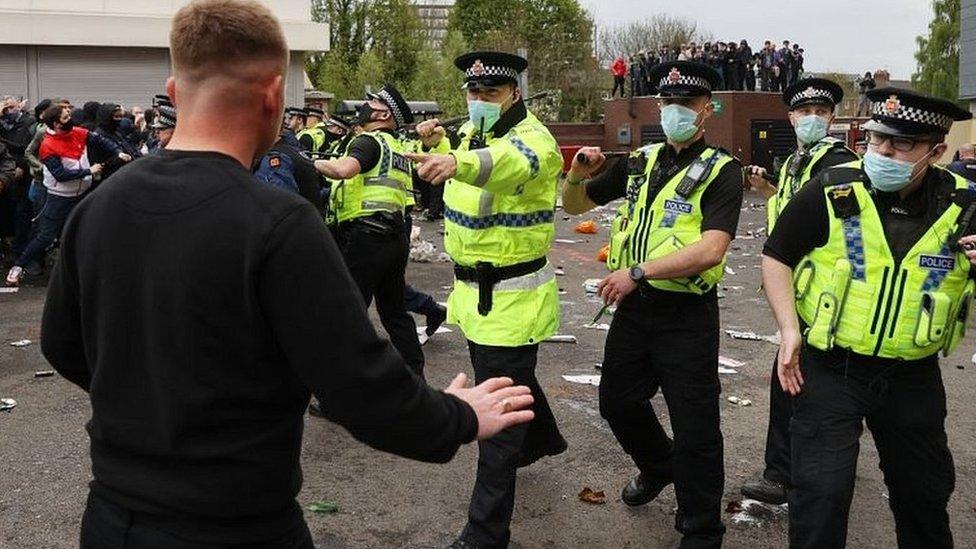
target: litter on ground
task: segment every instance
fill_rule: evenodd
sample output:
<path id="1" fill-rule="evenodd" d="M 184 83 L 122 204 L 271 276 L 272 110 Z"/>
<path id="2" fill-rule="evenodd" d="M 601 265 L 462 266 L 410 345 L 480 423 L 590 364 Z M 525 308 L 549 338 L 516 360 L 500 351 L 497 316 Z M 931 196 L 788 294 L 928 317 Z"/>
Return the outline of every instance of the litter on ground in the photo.
<path id="1" fill-rule="evenodd" d="M 418 339 L 421 345 L 425 345 L 429 340 L 431 336 L 428 336 L 426 332 L 426 326 L 417 326 L 417 331 Z M 448 333 L 452 333 L 452 330 L 443 326 L 441 326 L 435 331 L 434 335 Z"/>
<path id="2" fill-rule="evenodd" d="M 719 356 L 719 363 L 720 365 L 732 368 L 740 368 L 746 364 L 741 361 L 729 357 L 723 356 Z"/>
<path id="3" fill-rule="evenodd" d="M 20 290 L 19 289 L 18 287 L 0 287 L 0 294 L 5 293 L 16 293 Z"/>
<path id="4" fill-rule="evenodd" d="M 8 412 L 12 409 L 17 406 L 17 402 L 13 399 L 9 398 L 2 398 L 0 401 L 0 411 L 4 411 Z"/>
<path id="5" fill-rule="evenodd" d="M 10 346 L 17 347 L 24 347 L 29 346 L 32 342 L 32 341 L 28 339 L 24 339 L 22 340 L 16 341 L 9 343 Z"/>
<path id="6" fill-rule="evenodd" d="M 598 286 L 602 279 L 592 278 L 594 279 L 586 279 L 582 284 L 584 289 L 587 294 L 595 294 Z"/>
<path id="7" fill-rule="evenodd" d="M 730 267 L 726 265 L 725 268 L 725 273 L 728 275 L 736 275 L 736 272 Z"/>
<path id="8" fill-rule="evenodd" d="M 554 240 L 555 243 L 568 244 L 574 244 L 578 243 L 578 241 L 573 239 L 560 239 L 558 238 Z"/>
<path id="9" fill-rule="evenodd" d="M 557 276 L 565 276 L 565 270 L 562 268 L 557 268 L 555 269 L 554 270 L 554 274 Z"/>
<path id="10" fill-rule="evenodd" d="M 579 223 L 575 228 L 575 232 L 585 234 L 597 234 L 597 223 L 593 220 L 587 220 Z"/>
<path id="11" fill-rule="evenodd" d="M 588 374 L 579 374 L 577 375 L 562 375 L 562 378 L 567 381 L 573 383 L 597 386 L 600 384 L 601 375 L 597 374 L 596 375 Z"/>
<path id="12" fill-rule="evenodd" d="M 53 376 L 55 372 L 52 370 L 45 370 L 41 371 L 35 371 L 34 376 L 36 378 L 52 377 Z"/>
<path id="13" fill-rule="evenodd" d="M 588 487 L 584 487 L 578 496 L 580 501 L 592 504 L 606 504 L 606 496 L 604 491 L 595 491 Z"/>
<path id="14" fill-rule="evenodd" d="M 600 330 L 605 331 L 609 331 L 611 325 L 604 323 L 600 323 L 598 324 L 584 324 L 583 327 L 589 329 Z"/>
<path id="15" fill-rule="evenodd" d="M 546 342 L 557 343 L 577 343 L 577 339 L 576 336 L 570 335 L 560 335 L 556 334 L 545 340 Z"/>
<path id="16" fill-rule="evenodd" d="M 323 501 L 316 501 L 311 503 L 307 508 L 310 511 L 317 514 L 334 514 L 339 512 L 339 507 L 337 503 L 330 501 L 321 500 Z"/>
<path id="17" fill-rule="evenodd" d="M 726 334 L 733 339 L 739 340 L 758 341 L 765 341 L 778 346 L 781 342 L 780 334 L 768 335 L 761 335 L 751 331 L 724 330 Z"/>
<path id="18" fill-rule="evenodd" d="M 748 399 L 743 399 L 736 396 L 731 396 L 727 398 L 728 403 L 729 402 L 743 407 L 752 405 L 752 401 Z"/>
<path id="19" fill-rule="evenodd" d="M 756 526 L 761 526 L 767 523 L 781 520 L 786 518 L 788 514 L 788 504 L 772 505 L 749 499 L 744 499 L 740 501 L 730 501 L 726 508 L 726 512 L 733 514 L 731 521 L 736 524 L 744 524 Z"/>

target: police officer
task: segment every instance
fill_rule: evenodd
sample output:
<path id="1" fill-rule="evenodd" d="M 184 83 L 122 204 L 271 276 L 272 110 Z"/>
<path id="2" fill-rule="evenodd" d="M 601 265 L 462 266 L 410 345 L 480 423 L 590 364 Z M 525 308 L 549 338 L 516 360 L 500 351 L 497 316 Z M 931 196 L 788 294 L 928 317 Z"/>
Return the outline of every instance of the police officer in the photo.
<path id="1" fill-rule="evenodd" d="M 704 141 L 705 122 L 713 113 L 711 93 L 721 80 L 715 69 L 701 63 L 676 61 L 659 64 L 651 73 L 659 91 L 662 126 L 668 142 L 649 145 L 635 151 L 629 159 L 604 167 L 605 159 L 598 148 L 582 148 L 585 164 L 574 158 L 563 193 L 564 211 L 576 215 L 619 198 L 627 199 L 613 225 L 608 265 L 614 272 L 599 283 L 598 292 L 606 303 L 618 305 L 607 337 L 600 390 L 600 410 L 614 434 L 640 471 L 623 489 L 621 498 L 630 506 L 642 505 L 652 500 L 673 481 L 678 505 L 675 528 L 684 535 L 681 547 L 720 547 L 725 529 L 720 518 L 724 479 L 723 441 L 719 423 L 719 381 L 718 377 L 719 319 L 716 287 L 723 277 L 726 251 L 736 232 L 743 193 L 742 165 L 725 151 Z M 649 400 L 661 389 L 668 407 L 674 439 L 667 437 Z"/>
<path id="2" fill-rule="evenodd" d="M 873 435 L 895 519 L 899 547 L 951 548 L 952 542 L 946 506 L 954 485 L 954 470 L 945 432 L 946 401 L 937 354 L 951 352 L 963 337 L 973 285 L 971 264 L 958 242 L 972 231 L 974 193 L 963 179 L 934 165 L 947 149 L 944 140 L 954 120 L 968 120 L 972 115 L 950 102 L 899 89 L 888 88 L 869 91 L 873 119 L 864 125 L 870 146 L 863 160 L 829 169 L 798 192 L 780 216 L 764 248 L 763 273 L 765 291 L 783 337 L 778 357 L 778 380 L 793 397 L 794 409 L 790 428 L 792 448 L 792 488 L 789 493 L 790 539 L 793 548 L 835 548 L 844 546 L 863 421 Z"/>
<path id="3" fill-rule="evenodd" d="M 305 109 L 306 117 L 305 128 L 296 134 L 302 148 L 308 152 L 321 152 L 326 144 L 325 125 L 323 121 L 325 114 L 323 110 L 313 107 L 309 107 Z"/>
<path id="4" fill-rule="evenodd" d="M 445 184 L 445 249 L 456 264 L 454 288 L 448 302 L 448 322 L 459 325 L 467 340 L 476 380 L 503 374 L 532 389 L 535 419 L 531 424 L 514 428 L 480 444 L 477 474 L 466 525 L 452 548 L 507 548 L 515 493 L 516 470 L 548 455 L 557 455 L 567 448 L 535 373 L 539 343 L 555 333 L 559 323 L 559 302 L 554 270 L 546 256 L 554 237 L 554 210 L 562 160 L 557 143 L 546 127 L 526 108 L 516 81 L 529 64 L 521 57 L 499 52 L 474 52 L 457 57 L 454 65 L 464 72 L 470 119 L 460 130 L 461 142 L 453 151 L 444 129 L 434 120 L 423 122 L 416 128 L 425 144 L 439 154 L 414 154 L 410 157 L 419 163 L 418 175 L 433 185 Z"/>
<path id="5" fill-rule="evenodd" d="M 272 147 L 259 161 L 254 170 L 255 177 L 260 182 L 275 186 L 300 195 L 316 207 L 323 214 L 324 208 L 320 184 L 320 177 L 311 160 L 302 153 L 291 131 L 289 121 L 294 118 L 294 112 L 287 113 L 278 140 Z"/>
<path id="6" fill-rule="evenodd" d="M 150 153 L 154 153 L 166 148 L 175 130 L 177 119 L 177 111 L 175 107 L 168 104 L 157 106 L 157 113 L 152 123 L 151 128 L 155 135 L 154 148 L 150 149 Z"/>
<path id="7" fill-rule="evenodd" d="M 325 151 L 334 154 L 343 154 L 352 137 L 352 125 L 342 117 L 334 115 L 329 117 L 325 124 Z"/>
<path id="8" fill-rule="evenodd" d="M 281 136 L 286 137 L 288 144 L 300 149 L 304 149 L 298 139 L 298 134 L 304 130 L 307 116 L 305 108 L 291 107 L 285 110 L 285 127 Z"/>
<path id="9" fill-rule="evenodd" d="M 777 218 L 797 191 L 826 168 L 857 160 L 857 155 L 846 147 L 843 141 L 829 136 L 827 132 L 834 118 L 834 109 L 843 99 L 843 89 L 832 81 L 819 78 L 806 78 L 788 87 L 783 94 L 783 99 L 789 109 L 789 118 L 797 136 L 797 149 L 786 159 L 779 172 L 777 185 L 772 185 L 765 178 L 766 170 L 758 166 L 748 166 L 750 186 L 767 198 L 767 227 L 771 231 Z M 759 477 L 744 484 L 741 489 L 744 496 L 771 504 L 786 504 L 786 490 L 789 485 L 790 469 L 789 421 L 792 414 L 792 405 L 788 396 L 783 392 L 776 375 L 776 364 L 774 359 L 770 388 L 770 408 L 765 453 L 765 470 Z"/>
<path id="10" fill-rule="evenodd" d="M 332 180 L 343 180 L 342 186 L 333 189 L 330 198 L 330 209 L 334 212 L 336 237 L 350 272 L 359 286 L 367 305 L 375 298 L 379 317 L 392 342 L 415 373 L 423 375 L 424 358 L 416 332 L 416 325 L 404 306 L 404 276 L 409 254 L 409 241 L 404 226 L 404 215 L 407 202 L 405 190 L 409 187 L 413 171 L 412 166 L 403 153 L 402 143 L 393 132 L 413 121 L 412 114 L 403 98 L 394 86 L 388 84 L 359 107 L 357 123 L 364 131 L 350 143 L 346 156 L 332 160 L 316 160 L 315 167 L 321 173 Z"/>

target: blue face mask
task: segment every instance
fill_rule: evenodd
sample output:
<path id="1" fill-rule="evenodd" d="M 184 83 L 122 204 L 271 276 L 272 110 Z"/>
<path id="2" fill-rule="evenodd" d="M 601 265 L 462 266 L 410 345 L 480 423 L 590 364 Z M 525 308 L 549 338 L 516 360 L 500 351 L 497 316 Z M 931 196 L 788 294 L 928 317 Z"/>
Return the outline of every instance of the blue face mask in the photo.
<path id="1" fill-rule="evenodd" d="M 815 143 L 827 136 L 828 124 L 827 120 L 817 115 L 807 115 L 799 118 L 795 129 L 797 137 L 802 144 L 809 145 Z"/>
<path id="2" fill-rule="evenodd" d="M 486 133 L 491 130 L 501 117 L 501 108 L 503 106 L 499 103 L 488 102 L 479 100 L 469 100 L 468 104 L 469 118 L 475 128 Z"/>
<path id="3" fill-rule="evenodd" d="M 869 149 L 863 158 L 863 168 L 869 179 L 873 188 L 883 192 L 896 192 L 902 190 L 911 182 L 915 165 L 919 162 L 924 161 L 927 156 L 915 163 L 888 158 Z"/>
<path id="4" fill-rule="evenodd" d="M 671 141 L 677 143 L 682 143 L 686 142 L 696 135 L 699 129 L 696 123 L 699 113 L 682 105 L 672 104 L 663 107 L 661 111 L 661 122 L 662 128 L 667 138 Z"/>

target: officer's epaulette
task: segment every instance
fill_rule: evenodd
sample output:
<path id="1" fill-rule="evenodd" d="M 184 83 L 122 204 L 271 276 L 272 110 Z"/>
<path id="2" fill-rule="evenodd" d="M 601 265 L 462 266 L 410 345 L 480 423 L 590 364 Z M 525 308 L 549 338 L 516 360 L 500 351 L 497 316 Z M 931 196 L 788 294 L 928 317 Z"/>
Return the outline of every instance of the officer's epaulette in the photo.
<path id="1" fill-rule="evenodd" d="M 838 186 L 828 190 L 827 195 L 832 205 L 836 217 L 842 219 L 853 217 L 860 213 L 860 206 L 858 202 L 855 190 L 852 186 Z"/>
<path id="2" fill-rule="evenodd" d="M 714 145 L 709 145 L 710 148 L 716 150 L 716 154 L 724 155 L 730 157 L 731 157 L 732 161 L 739 164 L 741 167 L 742 161 L 736 156 L 723 147 Z"/>
<path id="3" fill-rule="evenodd" d="M 839 185 L 847 184 L 857 181 L 863 182 L 866 178 L 862 169 L 851 167 L 847 165 L 841 165 L 828 168 L 823 171 L 819 177 L 824 188 Z"/>

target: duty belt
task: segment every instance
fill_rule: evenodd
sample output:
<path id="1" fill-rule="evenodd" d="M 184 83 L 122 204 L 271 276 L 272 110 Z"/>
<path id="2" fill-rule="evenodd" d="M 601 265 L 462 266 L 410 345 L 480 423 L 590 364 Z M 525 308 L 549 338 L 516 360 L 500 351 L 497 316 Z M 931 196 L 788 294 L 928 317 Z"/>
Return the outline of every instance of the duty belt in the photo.
<path id="1" fill-rule="evenodd" d="M 454 269 L 455 276 L 458 280 L 477 283 L 479 290 L 478 312 L 482 316 L 487 316 L 492 309 L 492 297 L 494 286 L 501 281 L 531 274 L 545 267 L 547 260 L 546 256 L 535 260 L 503 267 L 497 267 L 487 262 L 477 262 L 474 267 L 467 267 L 456 265 Z"/>

